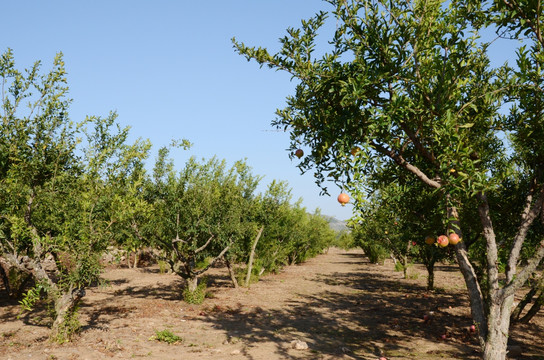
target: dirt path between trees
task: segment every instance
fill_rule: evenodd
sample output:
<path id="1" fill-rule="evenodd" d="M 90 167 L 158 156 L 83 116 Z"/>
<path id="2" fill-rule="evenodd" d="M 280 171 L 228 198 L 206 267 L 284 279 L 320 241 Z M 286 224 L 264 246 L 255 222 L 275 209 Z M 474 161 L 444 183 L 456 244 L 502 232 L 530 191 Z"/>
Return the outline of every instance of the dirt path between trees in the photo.
<path id="1" fill-rule="evenodd" d="M 395 272 L 391 261 L 383 265 L 370 264 L 359 250 L 330 249 L 329 252 L 300 265 L 287 267 L 279 274 L 266 276 L 248 289 L 232 289 L 225 269 L 214 269 L 210 277 L 211 296 L 200 306 L 189 305 L 180 300 L 182 281 L 175 275 L 159 273 L 158 267 L 135 269 L 109 269 L 103 276 L 109 280 L 109 286 L 89 289 L 80 310 L 83 329 L 72 343 L 57 345 L 49 342 L 45 311 L 17 318 L 19 307 L 0 298 L 0 359 L 233 359 L 267 360 L 282 359 L 377 359 L 382 355 L 388 359 L 479 359 L 476 337 L 467 330 L 471 323 L 463 280 L 455 266 L 439 266 L 435 281 L 438 291 L 430 292 L 425 291 L 425 272 L 422 267 L 414 266 L 409 271 L 410 279 L 402 279 L 402 272 Z M 544 347 L 541 343 L 544 320 L 540 315 L 531 324 L 517 327 L 510 338 L 524 350 L 521 359 L 544 359 Z M 153 339 L 157 332 L 168 330 L 183 340 L 170 345 Z M 433 320 L 426 324 L 422 317 L 430 311 L 434 312 Z"/>

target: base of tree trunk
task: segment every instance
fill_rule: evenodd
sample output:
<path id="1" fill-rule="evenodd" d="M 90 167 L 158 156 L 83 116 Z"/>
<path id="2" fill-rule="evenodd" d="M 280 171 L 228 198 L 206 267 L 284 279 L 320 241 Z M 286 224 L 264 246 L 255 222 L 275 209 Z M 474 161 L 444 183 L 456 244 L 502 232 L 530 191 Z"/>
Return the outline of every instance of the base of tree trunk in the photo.
<path id="1" fill-rule="evenodd" d="M 232 282 L 235 289 L 238 289 L 239 287 L 238 281 L 237 281 L 234 270 L 231 263 L 228 259 L 225 259 L 225 262 Z"/>
<path id="2" fill-rule="evenodd" d="M 69 341 L 73 335 L 79 331 L 80 325 L 78 318 L 78 309 L 81 299 L 85 294 L 84 289 L 76 289 L 64 294 L 55 301 L 55 310 L 56 316 L 52 326 L 52 330 L 51 337 L 55 342 L 62 343 Z"/>

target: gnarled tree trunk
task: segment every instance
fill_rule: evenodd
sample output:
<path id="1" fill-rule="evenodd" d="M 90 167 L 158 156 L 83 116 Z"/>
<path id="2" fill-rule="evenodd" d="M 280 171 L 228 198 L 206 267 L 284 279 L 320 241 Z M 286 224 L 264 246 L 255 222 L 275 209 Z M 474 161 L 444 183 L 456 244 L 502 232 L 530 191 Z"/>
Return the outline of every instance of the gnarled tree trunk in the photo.
<path id="1" fill-rule="evenodd" d="M 85 296 L 85 289 L 75 289 L 71 286 L 68 291 L 64 293 L 54 300 L 55 302 L 55 318 L 52 327 L 52 332 L 51 337 L 58 342 L 64 342 L 69 340 L 73 333 L 77 331 L 79 327 L 79 323 L 77 322 L 77 318 L 74 318 L 77 308 L 83 296 Z"/>
<path id="2" fill-rule="evenodd" d="M 186 279 L 187 283 L 187 289 L 192 293 L 194 293 L 196 290 L 198 286 L 198 276 L 191 276 Z"/>

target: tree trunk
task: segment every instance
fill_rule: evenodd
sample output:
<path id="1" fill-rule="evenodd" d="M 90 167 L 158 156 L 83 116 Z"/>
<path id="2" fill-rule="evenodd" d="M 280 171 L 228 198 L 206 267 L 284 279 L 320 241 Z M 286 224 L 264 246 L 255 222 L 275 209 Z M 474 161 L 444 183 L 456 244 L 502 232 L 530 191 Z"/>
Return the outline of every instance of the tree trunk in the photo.
<path id="1" fill-rule="evenodd" d="M 77 316 L 76 311 L 78 305 L 82 297 L 85 296 L 85 290 L 81 289 L 74 289 L 71 287 L 68 292 L 64 293 L 61 297 L 55 300 L 55 312 L 56 316 L 52 326 L 52 331 L 51 338 L 60 343 L 70 340 L 70 338 L 79 328 L 79 323 L 72 317 Z"/>
<path id="2" fill-rule="evenodd" d="M 481 347 L 484 348 L 487 346 L 488 330 L 490 328 L 486 314 L 483 294 L 476 276 L 476 272 L 469 259 L 468 252 L 464 242 L 459 242 L 455 247 L 456 258 L 461 272 L 464 278 L 468 293 L 472 317 L 479 329 L 479 342 Z M 455 207 L 447 206 L 447 214 L 450 221 L 449 227 L 462 239 L 461 225 L 460 227 L 459 215 Z M 490 226 L 492 231 L 492 227 L 489 216 L 486 218 L 480 210 L 480 217 L 483 227 L 488 230 Z"/>
<path id="3" fill-rule="evenodd" d="M 264 229 L 263 225 L 259 230 L 257 235 L 253 243 L 248 262 L 246 277 L 245 282 L 245 287 L 249 287 L 249 286 L 253 264 L 255 251 L 257 244 L 261 236 Z"/>
<path id="4" fill-rule="evenodd" d="M 198 277 L 196 276 L 191 277 L 187 278 L 187 289 L 192 293 L 194 293 L 196 290 L 198 286 Z"/>
<path id="5" fill-rule="evenodd" d="M 401 259 L 401 264 L 403 267 L 403 273 L 404 279 L 408 279 L 407 270 L 407 263 L 408 261 L 406 256 L 402 256 Z"/>
<path id="6" fill-rule="evenodd" d="M 297 256 L 295 252 L 294 254 L 290 255 L 289 264 L 291 266 L 295 265 L 296 263 L 296 258 Z"/>
<path id="7" fill-rule="evenodd" d="M 11 290 L 9 282 L 9 279 L 0 261 L 0 275 L 2 279 L 6 292 L 9 295 L 7 296 L 11 296 Z"/>
<path id="8" fill-rule="evenodd" d="M 429 264 L 426 267 L 428 273 L 427 286 L 427 290 L 434 290 L 434 267 L 435 263 L 433 262 Z"/>
<path id="9" fill-rule="evenodd" d="M 500 304 L 492 304 L 489 313 L 487 321 L 487 335 L 483 350 L 483 360 L 506 360 L 508 336 L 510 323 L 510 318 L 514 299 L 513 295 L 503 300 Z"/>
<path id="10" fill-rule="evenodd" d="M 230 261 L 226 258 L 225 257 L 225 262 L 232 282 L 235 289 L 238 289 L 239 287 L 238 281 L 237 281 L 234 270 Z"/>
<path id="11" fill-rule="evenodd" d="M 139 254 L 140 252 L 137 248 L 134 253 L 134 260 L 133 267 L 134 269 L 138 268 L 139 258 Z"/>
<path id="12" fill-rule="evenodd" d="M 397 258 L 393 255 L 395 254 L 390 254 L 390 256 L 392 259 L 395 266 L 397 265 Z"/>

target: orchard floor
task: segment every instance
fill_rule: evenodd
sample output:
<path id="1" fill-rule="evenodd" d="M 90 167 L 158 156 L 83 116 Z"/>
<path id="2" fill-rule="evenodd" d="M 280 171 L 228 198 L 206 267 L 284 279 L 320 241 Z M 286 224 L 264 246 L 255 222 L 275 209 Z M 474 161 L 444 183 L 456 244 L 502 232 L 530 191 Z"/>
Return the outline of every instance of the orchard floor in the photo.
<path id="1" fill-rule="evenodd" d="M 61 345 L 49 343 L 44 314 L 34 314 L 17 319 L 20 307 L 0 297 L 0 359 L 252 359 L 378 359 L 381 355 L 389 359 L 479 359 L 476 337 L 467 330 L 471 323 L 464 283 L 457 267 L 440 265 L 436 274 L 436 292 L 425 291 L 426 273 L 422 267 L 416 266 L 409 269 L 410 279 L 404 280 L 389 260 L 383 265 L 370 264 L 360 250 L 346 251 L 332 248 L 328 252 L 300 265 L 287 267 L 280 274 L 266 276 L 248 289 L 235 290 L 231 286 L 225 269 L 214 269 L 210 277 L 212 297 L 199 306 L 189 305 L 180 300 L 181 279 L 174 275 L 160 273 L 157 267 L 134 269 L 119 268 L 106 271 L 103 277 L 109 280 L 109 286 L 89 289 L 80 310 L 83 329 L 73 342 Z M 524 351 L 520 359 L 544 359 L 544 346 L 541 335 L 544 328 L 544 318 L 541 314 L 531 324 L 514 327 L 510 339 Z M 169 330 L 183 340 L 172 345 L 152 339 L 156 331 Z M 291 346 L 296 339 L 305 342 L 309 348 L 297 350 Z M 434 318 L 430 324 L 424 323 L 423 315 L 434 310 Z"/>

